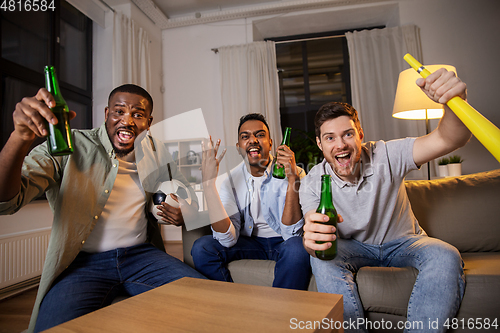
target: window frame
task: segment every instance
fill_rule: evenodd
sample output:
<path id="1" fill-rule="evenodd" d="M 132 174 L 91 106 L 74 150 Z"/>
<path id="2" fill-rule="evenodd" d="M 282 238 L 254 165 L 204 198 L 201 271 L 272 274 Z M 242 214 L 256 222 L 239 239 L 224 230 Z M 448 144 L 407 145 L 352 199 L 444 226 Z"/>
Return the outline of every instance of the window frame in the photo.
<path id="1" fill-rule="evenodd" d="M 86 35 L 86 73 L 85 73 L 87 80 L 85 89 L 83 89 L 58 78 L 62 94 L 67 100 L 71 100 L 86 106 L 88 113 L 84 122 L 84 128 L 92 128 L 92 102 L 93 98 L 92 85 L 93 61 L 92 56 L 92 52 L 93 45 L 92 40 L 93 36 L 92 21 L 87 17 L 88 22 L 85 33 Z M 47 47 L 48 55 L 48 65 L 54 66 L 56 69 L 60 67 L 60 52 L 59 45 L 61 30 L 61 13 L 63 1 L 72 6 L 66 0 L 54 0 L 55 4 L 55 10 L 45 12 L 49 16 L 48 39 Z M 34 85 L 38 87 L 44 87 L 45 78 L 43 73 L 21 65 L 6 59 L 0 53 L 0 78 L 6 77 L 10 77 L 28 84 Z M 5 88 L 3 79 L 0 79 L 0 112 L 11 113 L 15 110 L 3 110 Z M 1 146 L 3 147 L 6 142 L 3 138 L 7 138 L 10 133 L 6 133 L 9 129 L 3 123 L 0 128 Z M 0 49 L 1 51 L 3 42 L 0 38 Z"/>

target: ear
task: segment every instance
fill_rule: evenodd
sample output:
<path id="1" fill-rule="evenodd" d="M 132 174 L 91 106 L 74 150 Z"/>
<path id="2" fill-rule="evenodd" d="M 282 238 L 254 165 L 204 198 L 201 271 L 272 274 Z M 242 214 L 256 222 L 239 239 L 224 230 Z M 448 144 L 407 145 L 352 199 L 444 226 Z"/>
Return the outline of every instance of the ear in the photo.
<path id="1" fill-rule="evenodd" d="M 107 121 L 109 113 L 109 108 L 107 105 L 105 108 L 105 121 Z"/>
<path id="2" fill-rule="evenodd" d="M 148 120 L 148 130 L 151 125 L 153 120 L 153 118 L 151 115 Z"/>
<path id="3" fill-rule="evenodd" d="M 321 144 L 321 142 L 319 138 L 320 137 L 316 137 L 316 141 L 318 146 L 321 151 L 323 151 Z"/>
<path id="4" fill-rule="evenodd" d="M 270 139 L 269 137 L 270 146 L 270 150 L 271 150 L 273 142 L 271 137 Z"/>
<path id="5" fill-rule="evenodd" d="M 241 151 L 239 143 L 236 143 L 236 146 L 238 154 L 244 158 L 245 158 L 245 153 L 244 153 Z"/>
<path id="6" fill-rule="evenodd" d="M 364 135 L 363 129 L 360 128 L 359 131 L 359 136 L 361 141 L 363 141 Z"/>

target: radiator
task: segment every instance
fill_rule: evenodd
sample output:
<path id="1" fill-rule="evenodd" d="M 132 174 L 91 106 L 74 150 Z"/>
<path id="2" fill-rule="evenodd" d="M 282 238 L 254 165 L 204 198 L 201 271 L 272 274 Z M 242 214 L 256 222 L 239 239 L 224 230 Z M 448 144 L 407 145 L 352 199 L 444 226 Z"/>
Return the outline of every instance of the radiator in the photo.
<path id="1" fill-rule="evenodd" d="M 29 232 L 10 235 L 0 237 L 0 290 L 10 286 L 41 275 L 47 251 L 50 235 L 50 228 Z"/>

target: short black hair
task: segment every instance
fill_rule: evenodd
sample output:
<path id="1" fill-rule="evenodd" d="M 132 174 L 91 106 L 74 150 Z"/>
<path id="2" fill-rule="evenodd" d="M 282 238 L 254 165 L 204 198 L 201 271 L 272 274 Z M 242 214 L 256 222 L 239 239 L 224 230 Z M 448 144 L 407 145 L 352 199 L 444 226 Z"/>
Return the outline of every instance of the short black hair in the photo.
<path id="1" fill-rule="evenodd" d="M 331 102 L 321 106 L 316 115 L 314 120 L 315 128 L 315 133 L 318 138 L 320 138 L 320 128 L 324 122 L 333 119 L 337 118 L 341 116 L 348 116 L 354 123 L 358 131 L 362 130 L 357 110 L 353 108 L 350 104 L 346 103 L 338 102 Z"/>
<path id="2" fill-rule="evenodd" d="M 238 129 L 238 136 L 241 126 L 246 122 L 252 120 L 257 120 L 262 122 L 267 128 L 270 133 L 269 127 L 265 118 L 262 114 L 258 113 L 251 113 L 245 115 L 240 118 Z"/>
<path id="3" fill-rule="evenodd" d="M 153 110 L 153 100 L 150 94 L 143 88 L 137 85 L 133 84 L 124 84 L 120 86 L 113 89 L 109 95 L 108 100 L 108 106 L 109 106 L 111 98 L 117 93 L 121 92 L 124 93 L 129 93 L 133 94 L 138 95 L 146 99 L 150 105 L 151 109 L 150 114 L 152 114 Z"/>

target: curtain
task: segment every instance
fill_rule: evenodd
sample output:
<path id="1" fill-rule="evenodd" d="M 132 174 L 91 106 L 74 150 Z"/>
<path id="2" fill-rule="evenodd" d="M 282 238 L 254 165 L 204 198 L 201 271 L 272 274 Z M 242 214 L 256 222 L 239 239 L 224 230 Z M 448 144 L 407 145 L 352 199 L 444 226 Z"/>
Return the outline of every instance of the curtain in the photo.
<path id="1" fill-rule="evenodd" d="M 149 39 L 147 32 L 139 26 L 131 19 L 119 12 L 114 12 L 113 40 L 113 46 L 112 50 L 113 60 L 113 66 L 112 70 L 113 80 L 113 86 L 116 87 L 126 83 L 130 83 L 138 85 L 150 92 L 151 86 L 150 60 Z"/>
<path id="2" fill-rule="evenodd" d="M 403 59 L 404 54 L 411 53 L 417 60 L 421 60 L 420 40 L 417 26 L 406 26 L 383 29 L 377 29 L 346 33 L 350 58 L 352 101 L 353 107 L 359 111 L 366 141 L 379 140 L 387 140 L 409 136 L 419 136 L 425 134 L 425 122 L 402 120 L 391 117 L 399 73 L 409 67 Z"/>
<path id="3" fill-rule="evenodd" d="M 268 123 L 274 148 L 280 145 L 282 137 L 279 107 L 279 87 L 276 60 L 275 44 L 271 41 L 266 41 L 234 46 L 220 47 L 219 51 L 220 57 L 221 85 L 224 128 L 225 129 L 223 145 L 231 147 L 237 143 L 238 136 L 237 129 L 240 117 L 249 113 L 260 113 L 264 115 Z"/>
<path id="4" fill-rule="evenodd" d="M 399 75 L 401 71 L 410 68 L 402 57 L 408 52 L 422 63 L 422 57 L 419 28 L 414 25 L 407 26 L 382 29 L 377 29 L 346 33 L 346 38 L 348 43 L 351 77 L 352 103 L 353 107 L 358 110 L 365 137 L 364 141 L 388 140 L 406 137 L 417 137 L 425 134 L 425 120 L 406 120 L 393 118 L 392 113 Z M 426 178 L 422 170 L 409 177 Z"/>

